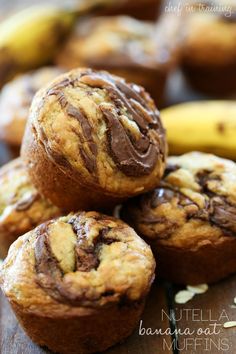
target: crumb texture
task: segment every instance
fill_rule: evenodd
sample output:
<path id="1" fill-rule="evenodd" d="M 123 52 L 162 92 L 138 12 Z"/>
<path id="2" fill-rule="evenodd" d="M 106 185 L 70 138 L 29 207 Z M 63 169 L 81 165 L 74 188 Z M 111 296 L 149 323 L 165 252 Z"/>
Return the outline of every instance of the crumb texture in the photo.
<path id="1" fill-rule="evenodd" d="M 154 277 L 155 262 L 149 246 L 127 225 L 117 219 L 94 212 L 83 212 L 72 215 L 47 222 L 19 239 L 13 244 L 1 272 L 1 281 L 4 292 L 13 301 L 33 311 L 39 307 L 44 314 L 48 311 L 57 313 L 68 312 L 76 313 L 79 308 L 96 308 L 119 303 L 126 303 L 142 300 L 148 292 Z"/>
<path id="2" fill-rule="evenodd" d="M 10 244 L 18 237 L 32 229 L 39 224 L 51 218 L 59 215 L 60 213 L 59 209 L 51 204 L 48 200 L 40 196 L 38 192 L 30 181 L 26 170 L 20 158 L 19 158 L 9 163 L 0 169 L 0 183 L 1 187 L 0 200 L 0 253 L 2 257 L 5 257 Z"/>
<path id="3" fill-rule="evenodd" d="M 231 236 L 236 237 L 236 221 L 235 217 L 236 209 L 236 166 L 234 162 L 227 160 L 208 154 L 195 152 L 176 157 L 169 157 L 165 175 L 158 188 L 147 194 L 139 197 L 132 201 L 127 203 L 127 208 L 123 212 L 124 216 L 131 219 L 132 224 L 134 224 L 139 232 L 151 240 L 157 240 L 166 245 L 186 248 L 191 247 L 195 248 L 206 243 L 219 243 Z"/>
<path id="4" fill-rule="evenodd" d="M 89 69 L 78 69 L 61 76 L 45 89 L 38 93 L 33 103 L 31 114 L 32 131 L 38 144 L 43 145 L 48 158 L 56 164 L 61 171 L 70 168 L 73 176 L 86 178 L 86 185 L 98 185 L 109 193 L 121 194 L 133 189 L 135 194 L 136 190 L 148 188 L 159 179 L 163 172 L 166 154 L 165 132 L 162 126 L 158 111 L 150 97 L 143 88 L 133 84 L 127 84 L 125 80 L 106 72 L 96 71 Z"/>

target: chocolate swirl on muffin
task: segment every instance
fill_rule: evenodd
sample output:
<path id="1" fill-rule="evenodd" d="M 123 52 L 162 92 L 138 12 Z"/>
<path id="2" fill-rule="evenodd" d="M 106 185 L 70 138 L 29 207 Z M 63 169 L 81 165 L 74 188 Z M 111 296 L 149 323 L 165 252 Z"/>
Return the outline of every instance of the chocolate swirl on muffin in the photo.
<path id="1" fill-rule="evenodd" d="M 150 244 L 158 260 L 160 274 L 164 277 L 177 283 L 198 284 L 206 282 L 215 282 L 235 272 L 236 268 L 235 254 L 236 248 L 236 166 L 234 162 L 217 157 L 213 155 L 195 152 L 176 157 L 169 157 L 166 171 L 163 178 L 158 187 L 153 191 L 137 197 L 125 203 L 121 216 L 132 225 Z"/>
<path id="2" fill-rule="evenodd" d="M 24 233 L 27 232 L 41 223 L 52 218 L 60 215 L 60 210 L 40 195 L 31 182 L 29 178 L 25 167 L 21 159 L 18 158 L 0 168 L 0 257 L 3 258 L 7 255 L 8 250 L 11 244 L 20 236 Z"/>
<path id="3" fill-rule="evenodd" d="M 186 222 L 188 222 L 192 219 L 196 219 L 208 222 L 214 226 L 218 227 L 225 233 L 229 235 L 236 236 L 236 199 L 234 189 L 232 195 L 227 189 L 227 182 L 231 188 L 234 181 L 234 175 L 236 172 L 236 167 L 233 162 L 220 159 L 211 155 L 196 153 L 190 153 L 177 158 L 173 157 L 169 158 L 164 178 L 160 183 L 160 187 L 136 199 L 139 206 L 139 221 L 146 223 L 153 223 L 160 222 L 160 216 L 157 208 L 162 205 L 168 203 L 177 208 L 183 210 Z M 166 226 L 167 232 L 169 223 L 171 218 L 162 216 L 161 220 Z M 193 158 L 193 164 L 188 164 L 188 159 Z M 181 224 L 175 223 L 174 228 L 178 229 Z M 208 168 L 206 162 L 209 158 L 209 166 Z M 199 165 L 194 166 L 195 159 Z M 189 175 L 189 181 L 184 179 Z M 174 232 L 173 225 L 170 232 Z M 168 231 L 166 236 L 170 236 Z M 201 158 L 203 162 L 201 167 Z"/>
<path id="4" fill-rule="evenodd" d="M 137 85 L 128 83 L 123 79 L 103 71 L 97 71 L 90 69 L 78 69 L 61 76 L 37 94 L 32 105 L 30 118 L 22 149 L 22 155 L 28 167 L 31 178 L 40 191 L 53 201 L 57 205 L 69 211 L 78 209 L 101 208 L 105 205 L 111 205 L 156 186 L 164 171 L 167 150 L 165 132 L 160 119 L 159 113 L 153 101 L 143 88 Z M 46 175 L 42 175 L 45 169 L 51 172 Z"/>
<path id="5" fill-rule="evenodd" d="M 79 138 L 82 143 L 87 141 L 89 149 L 89 154 L 84 150 L 83 146 L 80 146 L 79 151 L 82 158 L 88 171 L 92 173 L 92 172 L 96 172 L 96 162 L 97 148 L 95 143 L 91 140 L 92 132 L 92 127 L 85 115 L 78 109 L 73 105 L 69 103 L 65 95 L 61 89 L 69 85 L 74 85 L 74 81 L 66 80 L 53 88 L 49 90 L 48 95 L 53 95 L 57 96 L 62 109 L 66 111 L 67 115 L 79 121 L 81 126 L 82 132 L 77 132 Z"/>
<path id="6" fill-rule="evenodd" d="M 96 145 L 92 139 L 92 127 L 87 118 L 86 113 L 76 107 L 67 101 L 65 94 L 60 89 L 69 85 L 75 88 L 81 86 L 86 85 L 94 89 L 98 88 L 106 91 L 110 99 L 114 104 L 114 108 L 108 107 L 101 102 L 99 107 L 106 120 L 107 128 L 106 132 L 109 145 L 109 151 L 117 166 L 122 172 L 130 176 L 140 176 L 148 174 L 154 169 L 160 155 L 164 160 L 165 145 L 164 140 L 160 138 L 160 147 L 156 144 L 159 139 L 157 131 L 164 137 L 164 130 L 161 124 L 158 110 L 151 111 L 146 101 L 142 96 L 144 94 L 144 90 L 136 85 L 128 84 L 123 80 L 104 72 L 96 72 L 88 70 L 81 73 L 77 80 L 66 80 L 48 91 L 48 95 L 57 95 L 62 108 L 66 110 L 67 114 L 80 122 L 83 134 L 80 139 L 88 141 L 90 153 L 88 156 L 82 147 L 80 153 L 90 173 L 96 171 L 96 156 L 97 150 Z M 140 131 L 140 136 L 136 139 L 133 135 L 125 126 L 121 119 L 124 108 L 129 119 L 135 122 Z"/>
<path id="7" fill-rule="evenodd" d="M 131 246 L 132 250 L 133 235 L 125 224 L 111 217 L 98 214 L 94 212 L 82 213 L 57 220 L 53 220 L 39 227 L 36 231 L 37 238 L 35 245 L 35 268 L 37 275 L 37 282 L 51 297 L 60 302 L 68 304 L 71 306 L 78 306 L 82 305 L 91 307 L 102 306 L 118 302 L 127 303 L 131 300 L 129 293 L 132 288 L 135 284 L 131 285 L 120 292 L 115 288 L 116 280 L 114 282 L 103 279 L 105 283 L 101 285 L 101 281 L 107 260 L 105 255 L 114 259 L 117 255 L 121 255 L 121 266 L 127 267 L 129 263 L 129 251 L 127 247 Z M 111 273 L 115 270 L 116 266 L 111 261 Z M 95 284 L 99 283 L 99 286 L 95 285 L 91 292 L 91 284 Z M 75 281 L 75 286 L 73 286 L 73 278 Z"/>
<path id="8" fill-rule="evenodd" d="M 150 215 L 146 215 L 145 211 L 148 211 L 155 208 L 163 203 L 170 203 L 172 199 L 176 199 L 178 208 L 182 208 L 186 216 L 186 220 L 193 219 L 199 219 L 204 221 L 208 221 L 212 224 L 222 229 L 226 233 L 233 236 L 236 236 L 236 222 L 235 218 L 236 212 L 236 206 L 227 201 L 227 198 L 213 194 L 207 198 L 205 205 L 202 209 L 194 201 L 171 188 L 165 187 L 161 188 L 158 188 L 143 197 L 139 205 L 143 213 L 139 220 L 145 223 L 169 222 L 168 220 L 157 216 Z M 175 223 L 176 230 L 180 226 Z M 172 226 L 171 232 L 174 231 Z M 166 235 L 170 235 L 168 231 Z"/>
<path id="9" fill-rule="evenodd" d="M 138 324 L 145 304 L 145 300 L 155 276 L 155 261 L 150 248 L 129 226 L 118 219 L 95 212 L 81 212 L 47 222 L 21 237 L 12 245 L 11 250 L 0 271 L 0 282 L 2 289 L 9 300 L 21 324 L 30 338 L 38 344 L 46 347 L 57 353 L 82 353 L 87 354 L 104 351 L 129 336 Z"/>
<path id="10" fill-rule="evenodd" d="M 167 187 L 163 186 L 154 190 L 135 199 L 137 203 L 138 211 L 136 216 L 139 221 L 144 224 L 157 224 L 157 223 L 165 225 L 162 231 L 159 232 L 159 238 L 167 238 L 180 226 L 176 220 L 172 221 L 169 218 L 162 215 L 161 216 L 155 213 L 155 209 L 162 205 L 162 204 L 169 203 L 174 199 L 177 205 L 177 206 L 183 210 L 186 216 L 186 219 L 190 219 L 192 217 L 196 217 L 196 214 L 200 211 L 196 203 L 179 192 Z"/>

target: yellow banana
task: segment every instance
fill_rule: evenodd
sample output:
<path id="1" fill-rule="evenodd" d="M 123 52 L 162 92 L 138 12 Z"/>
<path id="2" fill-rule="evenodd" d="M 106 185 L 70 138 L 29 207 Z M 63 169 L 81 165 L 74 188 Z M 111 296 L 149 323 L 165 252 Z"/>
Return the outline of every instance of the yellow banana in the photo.
<path id="1" fill-rule="evenodd" d="M 109 5 L 110 0 L 84 0 L 76 9 L 70 10 L 63 9 L 59 7 L 44 4 L 30 7 L 24 10 L 19 12 L 0 23 L 0 87 L 15 75 L 20 72 L 26 71 L 46 64 L 51 62 L 59 48 L 62 41 L 72 28 L 78 17 L 93 11 L 100 7 Z"/>
<path id="2" fill-rule="evenodd" d="M 181 104 L 164 109 L 161 112 L 162 120 L 164 125 L 167 130 L 167 134 L 170 154 L 181 154 L 186 152 L 195 150 L 212 153 L 227 158 L 236 159 L 236 101 L 202 101 L 200 102 L 193 102 Z"/>
<path id="3" fill-rule="evenodd" d="M 70 12 L 51 6 L 34 6 L 20 12 L 12 16 L 0 24 L 0 86 L 14 75 L 19 72 L 32 69 L 50 62 L 58 49 L 60 42 L 72 27 L 75 21 L 76 17 L 74 13 Z"/>

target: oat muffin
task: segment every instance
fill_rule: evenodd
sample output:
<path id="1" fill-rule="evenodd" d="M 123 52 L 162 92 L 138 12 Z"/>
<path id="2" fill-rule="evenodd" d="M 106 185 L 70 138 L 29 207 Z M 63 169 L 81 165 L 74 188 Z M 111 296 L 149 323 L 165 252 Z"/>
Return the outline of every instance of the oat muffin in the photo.
<path id="1" fill-rule="evenodd" d="M 107 0 L 107 7 L 102 7 L 100 13 L 104 15 L 129 15 L 136 18 L 143 20 L 150 20 L 155 21 L 160 13 L 162 2 L 162 0 L 135 0 L 137 1 L 131 0 Z"/>
<path id="2" fill-rule="evenodd" d="M 220 95 L 222 96 L 232 94 L 236 92 L 236 5 L 235 0 L 227 1 L 217 1 L 213 2 L 213 6 L 218 6 L 219 11 L 208 11 L 210 4 L 206 6 L 205 11 L 201 4 L 199 9 L 196 5 L 196 11 L 188 16 L 186 23 L 186 28 L 185 39 L 183 44 L 182 63 L 182 68 L 185 75 L 192 86 L 199 90 L 212 95 Z"/>
<path id="3" fill-rule="evenodd" d="M 28 117 L 30 105 L 35 94 L 39 89 L 63 72 L 62 69 L 55 67 L 45 67 L 29 73 L 18 76 L 4 86 L 0 94 L 0 139 L 13 146 L 20 146 L 23 136 L 27 119 Z"/>
<path id="4" fill-rule="evenodd" d="M 177 157 L 169 157 L 165 175 L 159 187 L 153 191 L 128 202 L 122 211 L 122 215 L 151 246 L 158 260 L 158 273 L 162 276 L 177 283 L 192 284 L 210 283 L 215 282 L 231 274 L 236 271 L 236 163 L 208 154 L 194 152 Z"/>
<path id="5" fill-rule="evenodd" d="M 155 187 L 162 176 L 165 167 L 166 149 L 165 131 L 162 126 L 158 111 L 152 100 L 142 87 L 132 84 L 128 84 L 124 79 L 102 72 L 89 69 L 77 69 L 61 76 L 37 94 L 32 105 L 21 153 L 33 182 L 42 193 L 56 205 L 67 211 L 92 209 L 99 210 L 110 207 L 130 197 L 151 189 Z"/>
<path id="6" fill-rule="evenodd" d="M 50 221 L 21 237 L 11 246 L 8 256 L 3 264 L 0 276 L 1 286 L 22 326 L 33 341 L 58 353 L 71 353 L 82 354 L 100 352 L 129 336 L 139 321 L 144 305 L 145 299 L 154 278 L 155 262 L 150 247 L 127 225 L 120 220 L 94 212 L 82 212 Z"/>
<path id="7" fill-rule="evenodd" d="M 151 95 L 159 107 L 163 105 L 166 80 L 176 63 L 178 56 L 177 50 L 178 46 L 174 36 L 177 31 L 173 22 L 171 31 L 169 23 L 166 18 L 161 21 L 158 26 L 149 22 L 142 22 L 126 16 L 92 18 L 79 23 L 76 29 L 60 52 L 57 60 L 57 64 L 68 69 L 80 67 L 91 67 L 97 69 L 107 70 L 111 73 L 124 77 L 127 81 L 136 83 L 144 87 Z"/>
<path id="8" fill-rule="evenodd" d="M 47 200 L 41 197 L 30 181 L 25 168 L 20 158 L 19 158 L 0 168 L 0 258 L 4 258 L 7 254 L 10 245 L 20 236 L 32 229 L 39 224 L 56 216 L 59 216 L 60 213 L 58 208 L 54 206 Z"/>

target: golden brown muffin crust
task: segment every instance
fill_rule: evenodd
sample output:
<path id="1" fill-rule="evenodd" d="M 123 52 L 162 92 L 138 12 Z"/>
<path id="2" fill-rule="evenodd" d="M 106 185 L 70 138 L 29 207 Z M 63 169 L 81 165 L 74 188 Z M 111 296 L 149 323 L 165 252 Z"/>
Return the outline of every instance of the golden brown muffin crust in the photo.
<path id="1" fill-rule="evenodd" d="M 30 181 L 26 170 L 22 160 L 19 158 L 0 168 L 0 255 L 4 258 L 10 245 L 15 239 L 44 221 L 60 215 L 59 209 L 51 204 L 49 201 L 40 196 L 40 195 Z"/>
<path id="2" fill-rule="evenodd" d="M 153 275 L 155 264 L 151 250 L 145 243 L 134 231 L 120 220 L 93 212 L 82 212 L 77 214 L 50 221 L 18 239 L 11 247 L 8 256 L 3 265 L 1 273 L 1 281 L 4 292 L 10 300 L 30 311 L 51 316 L 60 315 L 86 314 L 101 308 L 122 302 L 134 302 L 143 299 L 147 293 L 153 280 Z"/>
<path id="3" fill-rule="evenodd" d="M 56 67 L 45 67 L 17 77 L 3 87 L 0 96 L 0 139 L 12 145 L 20 145 L 22 140 L 26 123 L 29 113 L 30 106 L 35 93 L 42 87 L 57 76 L 61 74 L 63 70 Z"/>
<path id="4" fill-rule="evenodd" d="M 94 199 L 100 193 L 98 202 L 94 204 L 90 201 L 90 208 L 101 208 L 105 202 L 115 199 L 124 199 L 131 195 L 135 195 L 156 185 L 164 171 L 167 149 L 164 129 L 161 122 L 158 111 L 153 101 L 143 88 L 134 84 L 129 84 L 123 79 L 105 72 L 96 71 L 89 69 L 77 69 L 63 75 L 57 79 L 46 88 L 38 92 L 33 102 L 30 118 L 22 149 L 22 155 L 28 167 L 31 178 L 38 188 L 57 205 L 64 207 L 62 199 L 71 196 L 65 203 L 67 210 L 88 208 L 90 197 L 84 197 L 85 191 L 92 190 Z M 50 169 L 50 175 L 42 176 L 44 169 Z M 80 204 L 81 196 L 86 201 Z"/>
<path id="5" fill-rule="evenodd" d="M 107 161 L 103 161 L 105 169 L 110 165 L 116 166 L 119 174 L 120 170 L 125 176 L 136 177 L 142 177 L 152 172 L 165 158 L 165 150 L 164 131 L 159 118 L 159 114 L 153 102 L 143 89 L 135 85 L 128 84 L 123 80 L 104 72 L 96 72 L 89 69 L 70 71 L 67 78 L 63 80 L 63 76 L 52 84 L 47 91 L 41 91 L 36 100 L 38 107 L 33 122 L 41 140 L 50 155 L 61 153 L 70 164 L 76 168 L 80 163 L 84 164 L 83 171 L 89 179 L 95 181 L 99 175 L 99 169 L 104 167 L 96 165 L 96 160 L 99 153 L 107 155 Z M 52 149 L 45 144 L 51 138 Z M 107 148 L 105 139 L 108 140 L 109 145 Z M 80 142 L 78 155 L 78 138 Z M 44 107 L 39 106 L 42 101 Z M 105 182 L 100 179 L 100 183 Z"/>
<path id="6" fill-rule="evenodd" d="M 219 158 L 213 155 L 195 152 L 186 154 L 179 157 L 169 157 L 168 164 L 164 178 L 161 183 L 159 188 L 152 192 L 141 197 L 133 202 L 127 204 L 128 206 L 123 213 L 125 217 L 132 220 L 132 224 L 136 225 L 138 231 L 152 241 L 157 240 L 163 245 L 184 248 L 197 249 L 207 243 L 216 244 L 221 244 L 230 237 L 235 237 L 236 233 L 236 222 L 235 218 L 236 206 L 236 166 L 234 162 Z"/>

